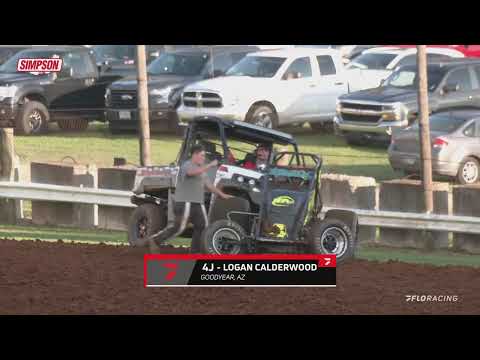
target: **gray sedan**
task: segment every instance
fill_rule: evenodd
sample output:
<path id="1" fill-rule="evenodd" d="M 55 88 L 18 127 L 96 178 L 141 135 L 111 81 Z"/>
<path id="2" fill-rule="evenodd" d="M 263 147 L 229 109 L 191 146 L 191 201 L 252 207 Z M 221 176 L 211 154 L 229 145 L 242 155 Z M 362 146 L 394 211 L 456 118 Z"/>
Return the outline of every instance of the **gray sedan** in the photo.
<path id="1" fill-rule="evenodd" d="M 456 110 L 436 113 L 430 117 L 430 125 L 432 149 L 432 166 L 434 175 L 439 175 L 453 177 L 461 184 L 472 184 L 480 180 L 480 110 Z M 408 174 L 420 174 L 420 152 L 419 129 L 417 120 L 411 127 L 396 130 L 392 136 L 392 141 L 388 151 L 390 164 L 396 170 L 401 170 Z"/>

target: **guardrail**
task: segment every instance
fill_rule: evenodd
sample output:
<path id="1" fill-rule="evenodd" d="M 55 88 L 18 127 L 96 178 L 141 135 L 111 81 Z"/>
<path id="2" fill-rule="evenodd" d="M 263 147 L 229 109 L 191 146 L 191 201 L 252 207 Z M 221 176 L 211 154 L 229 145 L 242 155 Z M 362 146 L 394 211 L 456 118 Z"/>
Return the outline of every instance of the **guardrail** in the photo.
<path id="1" fill-rule="evenodd" d="M 109 206 L 131 208 L 136 207 L 129 201 L 132 193 L 128 191 L 111 190 L 91 188 L 52 185 L 35 183 L 7 182 L 0 182 L 0 198 L 5 198 L 23 200 L 35 200 Z M 454 232 L 470 234 L 480 234 L 480 218 L 472 217 L 428 214 L 384 211 L 357 209 L 344 209 L 345 210 L 354 211 L 358 216 L 360 225 L 373 226 L 379 226 L 389 228 Z M 322 213 L 332 209 L 343 209 L 341 208 L 323 207 Z"/>
<path id="2" fill-rule="evenodd" d="M 130 201 L 131 192 L 127 191 L 65 186 L 35 183 L 9 182 L 0 182 L 0 198 L 28 200 L 35 200 L 84 204 L 101 205 L 119 207 L 136 207 Z"/>
<path id="3" fill-rule="evenodd" d="M 453 232 L 473 234 L 480 234 L 480 217 L 473 217 L 414 213 L 355 209 L 343 209 L 344 210 L 354 211 L 358 215 L 359 225 L 374 226 L 379 226 L 387 228 L 406 229 Z M 341 208 L 323 207 L 322 213 L 335 209 L 342 210 Z"/>

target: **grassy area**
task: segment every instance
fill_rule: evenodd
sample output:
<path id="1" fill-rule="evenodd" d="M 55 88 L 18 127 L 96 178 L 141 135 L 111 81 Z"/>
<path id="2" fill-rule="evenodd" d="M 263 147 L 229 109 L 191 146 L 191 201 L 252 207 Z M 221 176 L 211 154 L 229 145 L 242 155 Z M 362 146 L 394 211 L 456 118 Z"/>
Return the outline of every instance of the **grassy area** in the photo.
<path id="1" fill-rule="evenodd" d="M 0 238 L 14 238 L 18 240 L 31 240 L 38 239 L 54 241 L 60 239 L 64 241 L 88 242 L 95 243 L 103 242 L 114 244 L 127 244 L 127 237 L 125 232 L 96 230 L 96 231 L 57 227 L 29 226 L 14 226 L 0 225 Z M 446 251 L 423 252 L 411 249 L 396 249 L 373 246 L 359 248 L 357 258 L 375 261 L 385 261 L 394 260 L 411 263 L 428 264 L 439 266 L 451 265 L 480 267 L 480 256 L 476 255 L 463 254 Z M 171 243 L 176 246 L 189 246 L 190 239 L 179 238 Z"/>
<path id="2" fill-rule="evenodd" d="M 53 124 L 49 133 L 41 136 L 17 136 L 15 141 L 16 151 L 21 158 L 22 162 L 35 161 L 60 161 L 68 156 L 74 158 L 76 162 L 86 164 L 91 163 L 100 166 L 112 166 L 114 157 L 125 157 L 128 162 L 137 164 L 139 157 L 139 148 L 138 139 L 135 134 L 117 135 L 111 135 L 106 125 L 102 123 L 93 123 L 85 133 L 68 133 L 60 132 Z M 396 177 L 388 162 L 386 148 L 354 147 L 347 145 L 343 139 L 330 135 L 312 133 L 308 127 L 293 130 L 302 151 L 320 154 L 324 159 L 323 173 L 331 172 L 352 175 L 371 176 L 381 180 L 391 179 Z M 154 164 L 167 164 L 175 160 L 181 144 L 181 139 L 172 135 L 158 134 L 152 134 L 152 159 Z M 65 159 L 66 163 L 73 160 Z"/>

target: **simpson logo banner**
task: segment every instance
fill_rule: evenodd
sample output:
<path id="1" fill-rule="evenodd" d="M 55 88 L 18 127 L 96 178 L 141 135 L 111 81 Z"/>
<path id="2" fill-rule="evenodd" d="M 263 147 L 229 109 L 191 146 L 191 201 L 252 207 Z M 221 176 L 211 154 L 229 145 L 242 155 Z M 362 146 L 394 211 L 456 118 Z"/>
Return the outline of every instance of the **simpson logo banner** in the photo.
<path id="1" fill-rule="evenodd" d="M 186 287 L 190 286 L 199 287 L 336 287 L 336 257 L 332 255 L 215 255 L 183 255 L 169 254 L 161 255 L 146 254 L 144 258 L 144 287 Z"/>

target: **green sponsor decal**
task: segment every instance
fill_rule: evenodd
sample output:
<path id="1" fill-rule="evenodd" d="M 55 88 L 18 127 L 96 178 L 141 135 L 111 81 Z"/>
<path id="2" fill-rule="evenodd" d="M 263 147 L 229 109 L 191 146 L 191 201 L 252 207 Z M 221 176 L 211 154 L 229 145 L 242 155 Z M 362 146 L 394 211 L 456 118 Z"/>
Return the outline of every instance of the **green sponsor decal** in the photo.
<path id="1" fill-rule="evenodd" d="M 272 205 L 274 206 L 281 207 L 285 207 L 293 205 L 295 202 L 295 201 L 292 197 L 285 195 L 283 196 L 279 196 L 274 199 L 273 198 Z"/>

